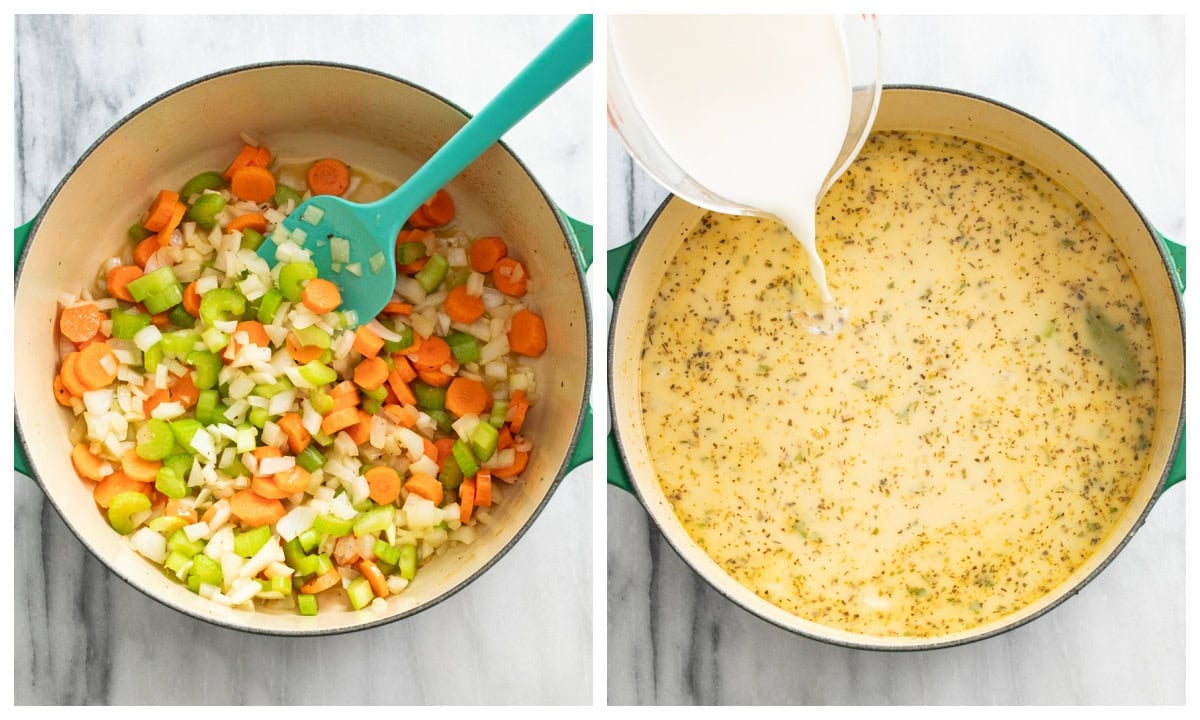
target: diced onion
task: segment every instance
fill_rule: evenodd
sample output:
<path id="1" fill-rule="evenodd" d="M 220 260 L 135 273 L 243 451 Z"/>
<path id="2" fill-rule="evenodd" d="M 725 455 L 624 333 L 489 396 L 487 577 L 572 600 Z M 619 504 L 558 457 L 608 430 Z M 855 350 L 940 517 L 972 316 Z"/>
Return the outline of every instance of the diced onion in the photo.
<path id="1" fill-rule="evenodd" d="M 130 537 L 130 541 L 133 547 L 137 552 L 150 560 L 160 564 L 165 561 L 168 554 L 166 540 L 161 534 L 143 526 Z"/>

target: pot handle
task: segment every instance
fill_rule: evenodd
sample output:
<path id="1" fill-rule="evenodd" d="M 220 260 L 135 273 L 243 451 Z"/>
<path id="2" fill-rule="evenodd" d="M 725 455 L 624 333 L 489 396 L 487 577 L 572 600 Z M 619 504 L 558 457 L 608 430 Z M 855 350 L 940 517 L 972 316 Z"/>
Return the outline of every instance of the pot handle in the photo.
<path id="1" fill-rule="evenodd" d="M 607 480 L 608 484 L 633 494 L 633 488 L 621 454 L 614 430 L 610 429 L 606 440 Z M 615 299 L 635 247 L 635 240 L 607 251 L 607 291 L 610 297 Z"/>
<path id="2" fill-rule="evenodd" d="M 14 466 L 17 471 L 32 478 L 33 474 L 23 447 L 18 430 L 14 427 Z M 22 255 L 34 222 L 32 220 L 14 229 L 14 270 Z"/>
<path id="3" fill-rule="evenodd" d="M 1165 248 L 1169 268 L 1172 272 L 1175 282 L 1181 293 L 1185 290 L 1186 280 L 1186 247 L 1170 240 L 1156 230 L 1157 237 Z M 1186 473 L 1186 425 L 1181 428 L 1177 452 L 1164 482 L 1163 491 L 1184 480 Z"/>

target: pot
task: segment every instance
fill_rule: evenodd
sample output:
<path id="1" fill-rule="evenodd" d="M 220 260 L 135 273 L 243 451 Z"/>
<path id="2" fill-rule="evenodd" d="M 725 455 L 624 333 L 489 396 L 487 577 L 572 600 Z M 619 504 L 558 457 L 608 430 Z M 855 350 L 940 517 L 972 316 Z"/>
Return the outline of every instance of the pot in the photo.
<path id="1" fill-rule="evenodd" d="M 1026 161 L 1059 182 L 1107 228 L 1127 260 L 1143 294 L 1156 336 L 1159 371 L 1157 412 L 1148 468 L 1125 514 L 1090 558 L 1053 591 L 1019 611 L 967 630 L 936 637 L 880 637 L 828 627 L 794 615 L 760 597 L 727 574 L 688 534 L 662 491 L 647 450 L 639 402 L 641 338 L 645 337 L 649 309 L 665 270 L 681 243 L 706 211 L 671 196 L 659 208 L 635 243 L 609 252 L 610 293 L 616 293 L 610 336 L 609 416 L 613 427 L 609 447 L 609 482 L 636 493 L 660 531 L 685 562 L 720 593 L 752 613 L 787 630 L 822 641 L 849 647 L 884 650 L 915 650 L 963 644 L 1011 630 L 1044 614 L 1077 591 L 1106 566 L 1141 526 L 1156 498 L 1183 475 L 1184 344 L 1181 301 L 1183 249 L 1161 237 L 1112 177 L 1082 149 L 1049 126 L 1011 107 L 974 95 L 930 87 L 896 86 L 884 89 L 873 129 L 923 131 L 952 135 L 989 145 Z"/>
<path id="2" fill-rule="evenodd" d="M 17 230 L 15 357 L 18 469 L 34 477 L 63 520 L 90 552 L 122 579 L 155 600 L 191 616 L 230 628 L 283 635 L 330 634 L 380 625 L 416 613 L 452 595 L 492 565 L 528 528 L 568 470 L 591 458 L 587 396 L 590 379 L 590 320 L 583 275 L 590 253 L 590 228 L 561 216 L 540 186 L 505 145 L 494 146 L 450 184 L 459 217 L 474 233 L 503 235 L 540 283 L 538 291 L 551 344 L 536 364 L 543 397 L 527 428 L 539 447 L 526 471 L 474 543 L 456 546 L 424 567 L 406 591 L 391 597 L 383 614 L 351 610 L 347 602 L 323 602 L 318 616 L 304 617 L 291 611 L 235 610 L 200 598 L 135 553 L 97 511 L 89 487 L 76 476 L 69 461 L 71 413 L 57 405 L 50 390 L 57 367 L 56 304 L 59 293 L 90 285 L 102 261 L 122 250 L 129 224 L 157 188 L 178 186 L 196 172 L 224 166 L 241 145 L 240 132 L 262 139 L 283 162 L 334 155 L 381 178 L 397 181 L 408 176 L 469 119 L 464 111 L 430 91 L 376 71 L 344 65 L 298 62 L 242 67 L 200 78 L 155 98 L 120 121 L 86 152 L 55 190 L 32 224 Z M 230 98 L 255 98 L 257 102 L 229 102 Z"/>

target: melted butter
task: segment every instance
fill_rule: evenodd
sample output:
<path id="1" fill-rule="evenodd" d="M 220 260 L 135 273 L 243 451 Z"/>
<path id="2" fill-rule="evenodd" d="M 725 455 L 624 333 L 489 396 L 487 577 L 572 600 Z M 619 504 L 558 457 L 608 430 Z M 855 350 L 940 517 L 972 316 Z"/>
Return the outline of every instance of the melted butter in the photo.
<path id="1" fill-rule="evenodd" d="M 874 635 L 935 636 L 962 630 L 1014 612 L 1050 592 L 1087 559 L 1124 510 L 1144 471 L 1153 421 L 1155 368 L 1152 334 L 1134 281 L 1110 237 L 1076 200 L 1042 173 L 987 147 L 937 134 L 876 134 L 819 206 L 817 233 L 835 291 L 854 305 L 854 318 L 838 337 L 813 335 L 787 311 L 814 295 L 804 252 L 781 226 L 756 218 L 706 214 L 673 258 L 653 303 L 643 352 L 641 399 L 648 445 L 661 485 L 690 536 L 734 578 L 780 608 L 826 625 Z M 1098 310 L 1115 326 L 1136 370 L 1134 383 L 1122 383 L 1089 344 L 1088 315 Z"/>

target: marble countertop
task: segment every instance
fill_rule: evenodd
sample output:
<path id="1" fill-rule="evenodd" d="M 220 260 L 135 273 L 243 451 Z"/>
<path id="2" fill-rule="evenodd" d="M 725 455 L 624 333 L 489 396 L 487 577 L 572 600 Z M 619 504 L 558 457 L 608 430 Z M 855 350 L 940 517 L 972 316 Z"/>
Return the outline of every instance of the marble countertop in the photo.
<path id="1" fill-rule="evenodd" d="M 967 646 L 919 653 L 887 654 L 839 648 L 792 635 L 738 608 L 699 579 L 660 536 L 635 498 L 617 489 L 608 488 L 608 697 L 611 704 L 1175 704 L 1184 702 L 1184 483 L 1164 493 L 1144 526 L 1106 570 L 1076 596 L 1047 615 L 1015 631 Z M 1160 231 L 1178 242 L 1184 242 L 1184 24 L 1182 18 L 1108 17 L 1083 19 L 1000 17 L 908 17 L 883 17 L 885 82 L 931 84 L 969 91 L 1012 104 L 1065 132 L 1106 166 Z M 639 233 L 666 193 L 631 163 L 610 131 L 608 143 L 609 247 L 623 244 Z"/>
<path id="2" fill-rule="evenodd" d="M 371 631 L 316 639 L 261 637 L 215 627 L 168 610 L 115 578 L 79 544 L 29 478 L 15 477 L 16 554 L 15 701 L 19 704 L 566 704 L 590 702 L 592 690 L 592 637 L 591 464 L 570 473 L 527 533 L 499 563 L 463 591 L 428 611 Z M 379 69 L 433 88 L 469 111 L 478 110 L 569 19 L 565 17 L 457 17 L 119 16 L 19 16 L 15 20 L 17 221 L 29 220 L 81 153 L 112 124 L 145 101 L 185 81 L 233 66 L 272 60 L 311 59 L 343 62 Z M 591 220 L 591 70 L 586 70 L 505 138 L 564 211 Z M 485 624 L 487 633 L 469 633 L 464 616 L 486 617 L 499 596 L 528 598 L 514 605 L 524 608 Z"/>

